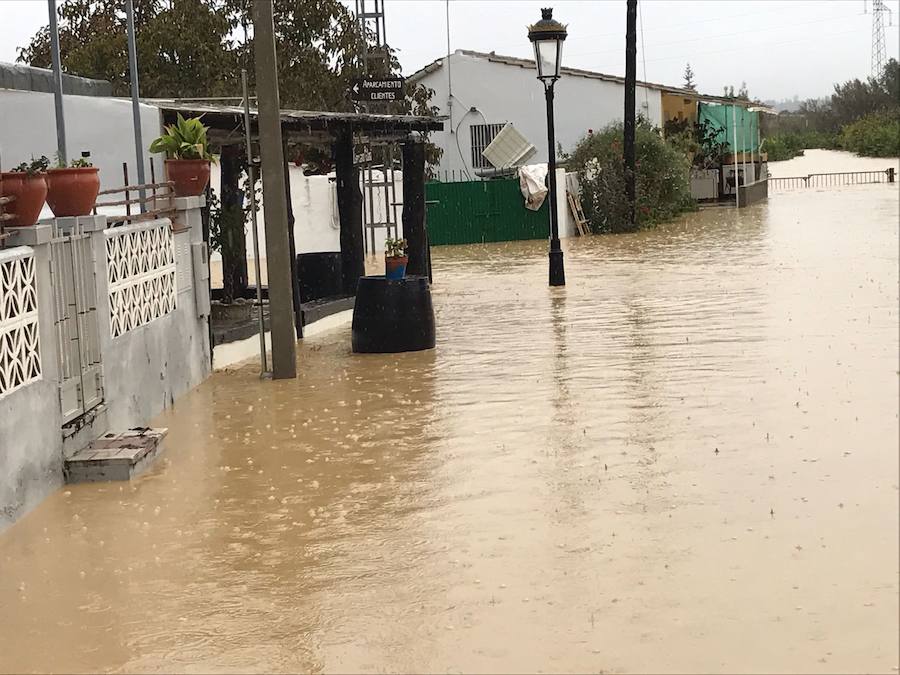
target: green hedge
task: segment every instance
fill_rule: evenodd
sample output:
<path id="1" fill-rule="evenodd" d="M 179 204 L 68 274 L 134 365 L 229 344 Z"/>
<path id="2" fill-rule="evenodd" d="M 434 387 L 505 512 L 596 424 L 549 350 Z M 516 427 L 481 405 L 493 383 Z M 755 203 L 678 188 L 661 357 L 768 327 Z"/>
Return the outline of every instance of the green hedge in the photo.
<path id="1" fill-rule="evenodd" d="M 900 111 L 895 111 L 890 112 L 870 114 L 851 124 L 844 127 L 841 138 L 842 145 L 845 149 L 864 156 L 879 157 L 900 157 Z"/>
<path id="2" fill-rule="evenodd" d="M 613 124 L 598 132 L 583 138 L 572 153 L 567 167 L 568 171 L 578 171 L 580 176 L 582 206 L 592 231 L 599 233 L 617 233 L 653 225 L 671 218 L 684 211 L 697 208 L 690 194 L 690 163 L 688 157 L 678 148 L 664 140 L 658 131 L 644 121 L 637 123 L 635 144 L 636 158 L 636 225 L 632 228 L 628 218 L 628 204 L 625 194 L 623 155 L 623 127 L 621 123 Z"/>
<path id="3" fill-rule="evenodd" d="M 820 148 L 829 149 L 836 149 L 840 148 L 839 139 L 836 135 L 825 132 L 813 131 L 800 131 L 783 133 L 767 137 L 761 149 L 768 154 L 768 161 L 781 161 L 803 155 L 804 149 Z"/>

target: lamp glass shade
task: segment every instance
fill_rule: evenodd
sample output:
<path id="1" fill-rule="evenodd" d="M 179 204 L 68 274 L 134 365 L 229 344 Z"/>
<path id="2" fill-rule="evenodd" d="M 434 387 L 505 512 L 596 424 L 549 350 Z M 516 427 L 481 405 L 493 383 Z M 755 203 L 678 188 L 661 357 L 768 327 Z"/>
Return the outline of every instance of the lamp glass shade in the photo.
<path id="1" fill-rule="evenodd" d="M 535 58 L 537 66 L 539 79 L 555 79 L 559 77 L 560 61 L 560 54 L 562 46 L 562 41 L 552 38 L 534 41 Z"/>

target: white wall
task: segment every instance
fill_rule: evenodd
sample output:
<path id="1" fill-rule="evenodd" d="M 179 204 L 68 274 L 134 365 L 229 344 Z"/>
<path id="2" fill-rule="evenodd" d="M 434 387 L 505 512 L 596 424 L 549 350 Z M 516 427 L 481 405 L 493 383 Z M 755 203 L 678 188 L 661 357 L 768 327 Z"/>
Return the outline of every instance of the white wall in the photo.
<path id="1" fill-rule="evenodd" d="M 122 162 L 128 162 L 130 184 L 137 184 L 137 177 L 131 102 L 126 99 L 67 95 L 63 97 L 66 124 L 67 150 L 70 159 L 80 157 L 81 151 L 91 151 L 91 162 L 100 169 L 101 189 L 116 188 L 124 185 Z M 55 111 L 52 94 L 0 89 L 0 166 L 5 172 L 20 162 L 45 155 L 54 161 L 57 151 Z M 141 125 L 145 149 L 161 132 L 161 119 L 159 110 L 155 106 L 141 105 Z M 158 179 L 162 179 L 162 163 L 160 157 L 156 163 Z M 149 155 L 145 154 L 146 177 L 150 180 Z"/>
<path id="2" fill-rule="evenodd" d="M 471 166 L 470 125 L 477 124 L 511 122 L 538 150 L 528 163 L 547 162 L 546 111 L 543 85 L 536 79 L 535 70 L 491 61 L 457 52 L 450 56 L 453 87 L 452 120 L 445 123 L 446 132 L 433 133 L 430 139 L 444 150 L 439 172 L 467 169 L 473 179 L 477 179 Z M 557 143 L 566 151 L 570 151 L 589 129 L 598 130 L 612 122 L 623 120 L 624 86 L 619 83 L 575 75 L 563 75 L 555 86 L 555 123 Z M 440 107 L 440 114 L 448 115 L 448 72 L 445 58 L 443 66 L 423 76 L 421 82 L 435 91 L 431 104 Z M 636 112 L 645 116 L 655 125 L 662 126 L 660 91 L 637 86 Z M 480 112 L 468 112 L 474 106 Z"/>
<path id="3" fill-rule="evenodd" d="M 294 230 L 295 244 L 298 253 L 315 252 L 340 252 L 340 225 L 336 194 L 335 174 L 304 176 L 301 168 L 291 165 L 289 169 L 292 203 L 295 220 Z M 260 197 L 257 217 L 261 260 L 266 257 L 265 222 L 262 199 Z M 376 222 L 384 222 L 386 208 L 383 188 L 375 188 L 373 200 Z M 222 258 L 219 253 L 213 253 L 211 260 L 213 267 L 213 286 L 218 287 L 221 283 L 220 263 Z M 217 195 L 221 193 L 220 167 L 213 165 L 211 173 L 211 184 Z M 377 229 L 375 235 L 375 252 L 383 252 L 387 229 Z M 395 201 L 402 201 L 402 174 L 395 171 Z M 250 261 L 253 251 L 251 226 L 249 219 L 246 228 L 246 249 Z M 381 172 L 373 172 L 374 182 L 383 181 Z M 396 220 L 400 221 L 402 214 L 402 206 L 396 206 Z M 369 216 L 368 202 L 364 202 L 367 220 Z M 367 241 L 371 241 L 370 236 L 366 230 Z M 368 197 L 368 192 L 364 190 L 364 199 Z M 250 269 L 251 280 L 253 275 L 251 262 Z M 363 186 L 361 177 L 361 191 Z"/>

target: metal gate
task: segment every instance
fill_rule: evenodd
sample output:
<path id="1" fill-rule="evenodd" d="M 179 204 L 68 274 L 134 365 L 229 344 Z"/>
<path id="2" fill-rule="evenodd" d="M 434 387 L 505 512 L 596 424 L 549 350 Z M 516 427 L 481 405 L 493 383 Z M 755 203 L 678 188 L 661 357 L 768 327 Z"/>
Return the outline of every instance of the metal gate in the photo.
<path id="1" fill-rule="evenodd" d="M 101 359 L 100 355 L 95 266 L 91 236 L 76 226 L 65 229 L 61 228 L 55 219 L 51 248 L 51 273 L 54 299 L 55 329 L 59 358 L 60 401 L 63 425 L 96 407 L 103 399 Z"/>
<path id="2" fill-rule="evenodd" d="M 517 179 L 498 179 L 494 180 L 457 182 L 426 182 L 426 198 L 428 205 L 428 232 L 431 245 L 445 245 L 545 239 L 549 236 L 549 215 L 547 199 L 537 212 L 526 209 Z"/>

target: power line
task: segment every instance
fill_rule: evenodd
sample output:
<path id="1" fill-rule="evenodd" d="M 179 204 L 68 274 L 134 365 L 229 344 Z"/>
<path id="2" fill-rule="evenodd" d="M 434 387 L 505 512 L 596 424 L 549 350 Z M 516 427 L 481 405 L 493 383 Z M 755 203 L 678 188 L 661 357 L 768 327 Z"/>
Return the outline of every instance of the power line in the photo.
<path id="1" fill-rule="evenodd" d="M 726 37 L 741 36 L 756 32 L 771 32 L 771 27 L 764 28 L 745 30 L 737 32 L 698 37 L 675 41 L 654 44 L 653 47 L 666 47 L 674 45 L 687 44 L 703 41 L 707 41 Z M 854 14 L 828 17 L 805 22 L 789 24 L 791 28 L 837 20 L 844 20 L 860 15 Z M 599 50 L 594 50 L 586 52 L 570 52 L 569 56 L 576 56 L 609 53 L 619 53 L 622 49 L 617 48 L 613 49 Z"/>
<path id="2" fill-rule="evenodd" d="M 724 21 L 731 21 L 735 19 L 756 16 L 772 16 L 772 11 L 754 12 L 734 15 L 714 17 L 693 21 L 670 24 L 656 29 L 650 28 L 646 29 L 647 33 L 662 32 L 670 32 L 672 28 Z M 567 39 L 568 43 L 584 40 L 595 40 L 599 38 L 612 37 L 621 38 L 621 31 L 607 33 L 591 34 L 577 33 L 570 35 Z M 431 47 L 418 49 L 410 49 L 404 50 L 405 54 L 426 53 L 431 53 L 435 50 Z M 503 43 L 494 43 L 492 47 L 501 49 L 505 47 L 520 46 L 520 41 Z M 456 4 L 463 4 L 469 0 L 448 0 Z M 392 0 L 397 3 L 405 0 Z M 622 51 L 618 47 L 615 52 Z M 761 30 L 771 30 L 767 28 Z"/>
<path id="3" fill-rule="evenodd" d="M 852 30 L 822 35 L 812 36 L 808 38 L 772 43 L 763 43 L 755 45 L 756 48 L 764 48 L 768 47 L 789 45 L 812 41 L 830 37 L 834 37 L 852 34 L 858 34 L 858 30 Z M 745 50 L 745 46 L 740 46 L 732 48 L 720 50 L 701 52 L 694 52 L 689 55 L 683 55 L 650 59 L 651 62 L 690 58 L 697 55 L 703 55 L 725 53 Z"/>

